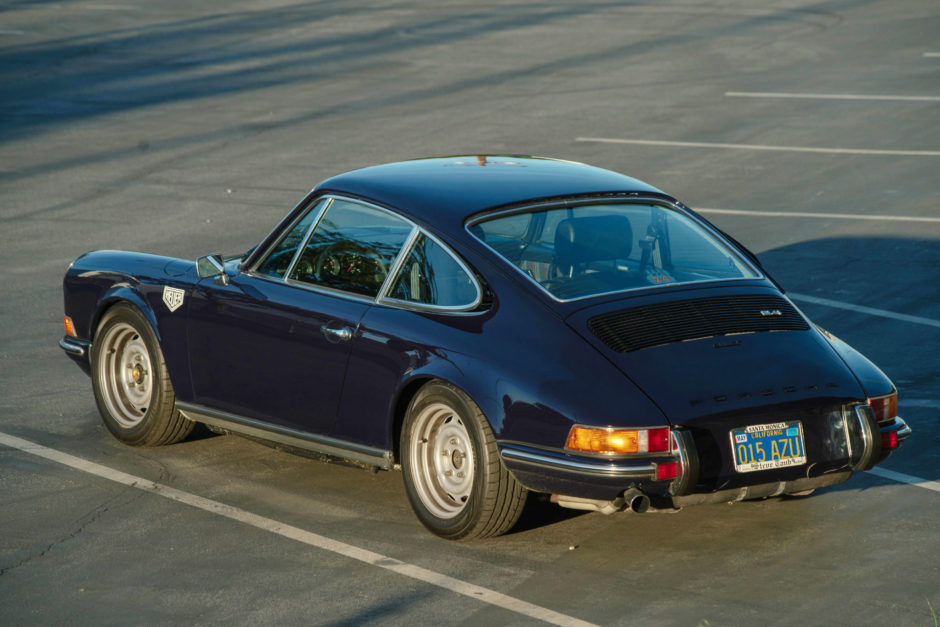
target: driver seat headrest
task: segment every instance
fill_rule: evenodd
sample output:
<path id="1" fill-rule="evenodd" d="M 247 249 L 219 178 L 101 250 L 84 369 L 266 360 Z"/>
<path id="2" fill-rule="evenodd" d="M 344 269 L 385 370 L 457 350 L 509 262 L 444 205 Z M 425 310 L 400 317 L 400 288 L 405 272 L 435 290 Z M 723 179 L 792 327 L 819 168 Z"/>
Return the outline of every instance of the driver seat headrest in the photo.
<path id="1" fill-rule="evenodd" d="M 556 261 L 563 266 L 573 266 L 598 261 L 627 259 L 632 249 L 633 234 L 629 219 L 622 215 L 607 215 L 571 218 L 566 219 L 559 223 L 555 233 L 555 249 Z"/>

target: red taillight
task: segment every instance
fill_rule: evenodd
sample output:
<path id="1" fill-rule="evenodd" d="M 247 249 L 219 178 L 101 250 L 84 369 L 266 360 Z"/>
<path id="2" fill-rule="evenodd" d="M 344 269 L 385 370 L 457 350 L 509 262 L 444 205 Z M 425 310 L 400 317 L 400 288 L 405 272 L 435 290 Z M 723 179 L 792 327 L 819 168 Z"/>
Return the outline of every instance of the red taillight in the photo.
<path id="1" fill-rule="evenodd" d="M 896 392 L 892 394 L 876 398 L 868 399 L 868 403 L 875 413 L 877 421 L 880 423 L 893 421 L 897 414 L 898 406 L 898 396 Z"/>
<path id="2" fill-rule="evenodd" d="M 882 450 L 892 450 L 898 448 L 899 443 L 898 438 L 897 432 L 890 432 L 886 433 L 881 433 L 881 446 Z"/>
<path id="3" fill-rule="evenodd" d="M 671 448 L 671 444 L 670 429 L 668 428 L 648 429 L 648 448 L 649 452 L 670 452 Z"/>
<path id="4" fill-rule="evenodd" d="M 658 464 L 656 468 L 656 480 L 665 480 L 674 479 L 678 476 L 679 462 L 669 462 L 662 464 Z"/>

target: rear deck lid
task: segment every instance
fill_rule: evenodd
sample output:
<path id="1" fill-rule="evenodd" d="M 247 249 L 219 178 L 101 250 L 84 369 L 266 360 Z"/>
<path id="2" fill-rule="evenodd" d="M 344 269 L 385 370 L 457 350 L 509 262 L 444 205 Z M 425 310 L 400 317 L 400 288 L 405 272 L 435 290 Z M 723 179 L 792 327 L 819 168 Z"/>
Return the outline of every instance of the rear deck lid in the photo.
<path id="1" fill-rule="evenodd" d="M 696 289 L 636 296 L 583 309 L 569 316 L 566 322 L 607 357 L 663 410 L 673 424 L 690 425 L 713 414 L 766 409 L 776 405 L 802 403 L 812 399 L 826 404 L 865 397 L 854 376 L 830 346 L 791 303 L 776 290 L 760 287 L 743 290 L 739 288 Z"/>

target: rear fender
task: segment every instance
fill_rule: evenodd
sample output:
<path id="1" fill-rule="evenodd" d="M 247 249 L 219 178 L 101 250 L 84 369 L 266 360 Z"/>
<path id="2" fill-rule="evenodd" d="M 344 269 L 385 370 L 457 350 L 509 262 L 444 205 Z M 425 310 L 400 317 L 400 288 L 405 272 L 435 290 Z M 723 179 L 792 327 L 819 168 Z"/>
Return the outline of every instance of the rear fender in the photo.
<path id="1" fill-rule="evenodd" d="M 854 375 L 868 398 L 872 398 L 893 393 L 896 389 L 892 381 L 880 368 L 854 348 L 831 333 L 818 326 L 814 325 Z"/>

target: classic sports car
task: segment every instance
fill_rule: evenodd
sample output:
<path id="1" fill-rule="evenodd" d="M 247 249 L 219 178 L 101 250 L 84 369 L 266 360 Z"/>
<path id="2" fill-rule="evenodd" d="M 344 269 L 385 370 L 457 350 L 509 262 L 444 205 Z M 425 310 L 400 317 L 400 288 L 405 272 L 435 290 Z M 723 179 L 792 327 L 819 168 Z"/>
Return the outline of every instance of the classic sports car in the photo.
<path id="1" fill-rule="evenodd" d="M 120 441 L 137 446 L 168 444 L 187 438 L 195 422 L 382 469 L 401 468 L 410 504 L 428 530 L 449 539 L 495 536 L 514 527 L 528 491 L 547 494 L 561 506 L 607 513 L 796 494 L 839 483 L 882 460 L 911 433 L 897 413 L 897 392 L 891 381 L 860 353 L 806 319 L 748 250 L 680 202 L 633 178 L 587 165 L 542 158 L 469 156 L 408 161 L 347 172 L 317 185 L 259 244 L 241 256 L 208 255 L 193 261 L 120 251 L 91 251 L 74 260 L 64 279 L 66 335 L 59 344 L 89 375 L 104 424 Z"/>

